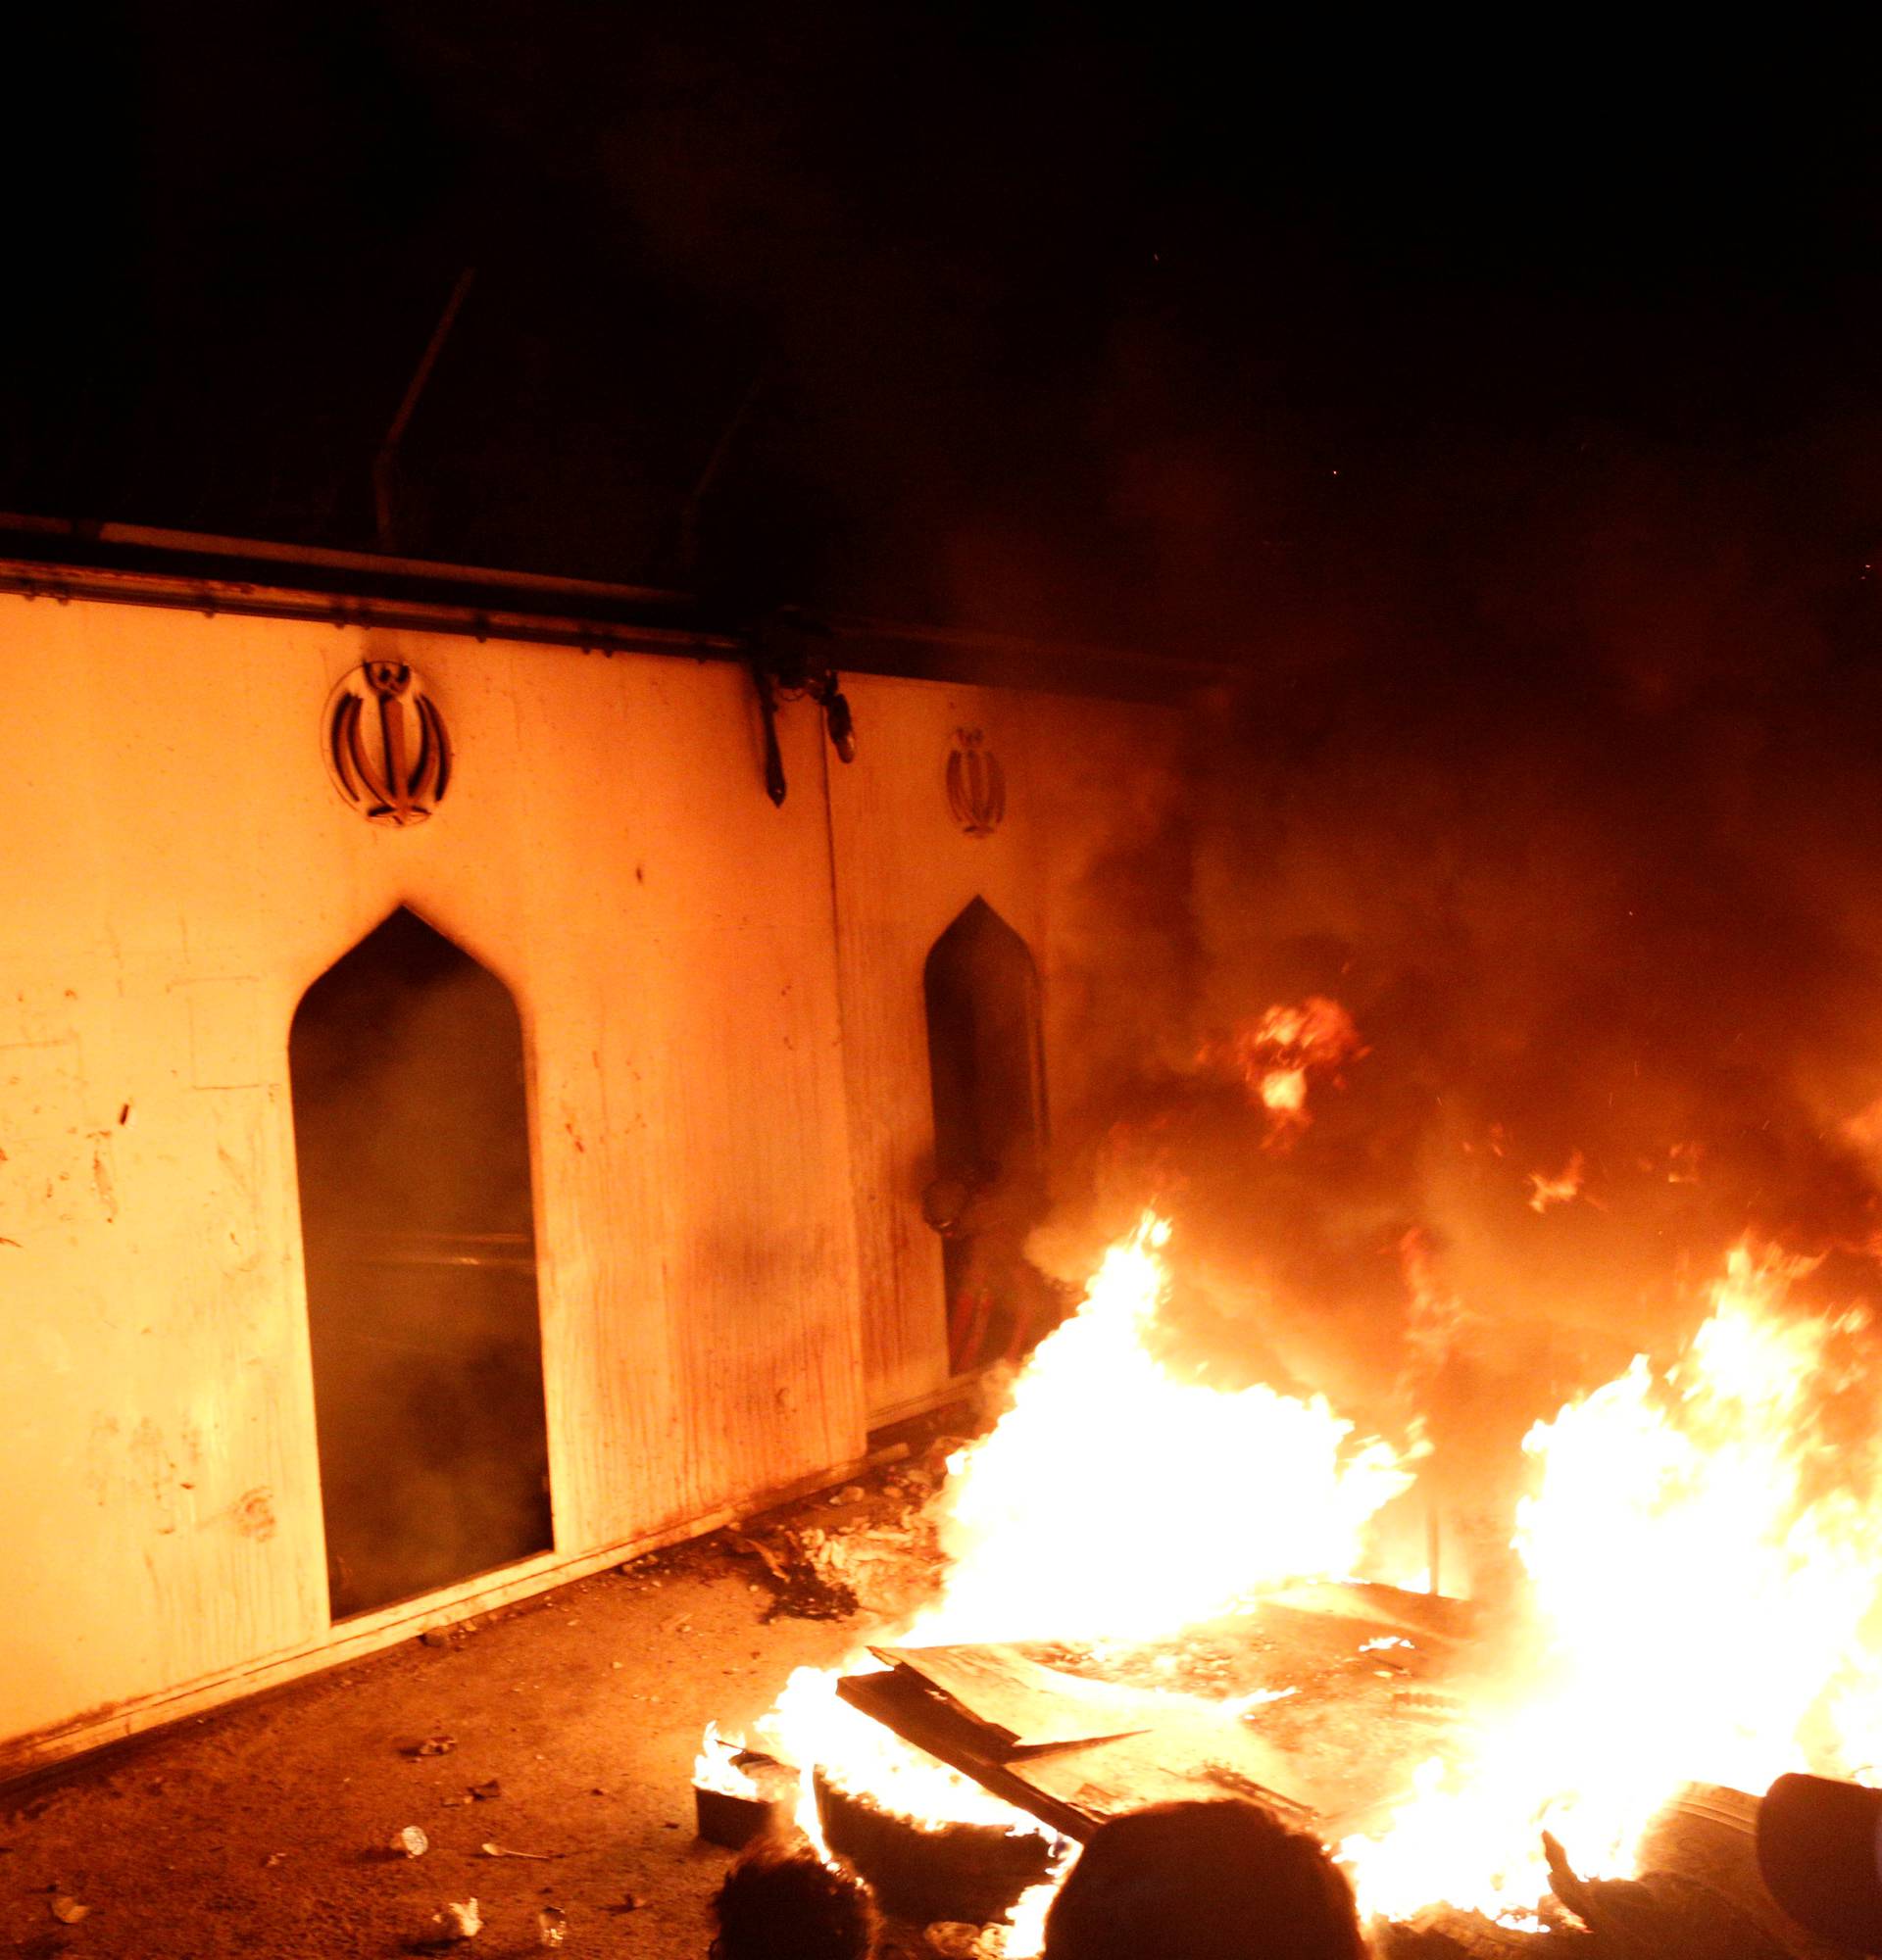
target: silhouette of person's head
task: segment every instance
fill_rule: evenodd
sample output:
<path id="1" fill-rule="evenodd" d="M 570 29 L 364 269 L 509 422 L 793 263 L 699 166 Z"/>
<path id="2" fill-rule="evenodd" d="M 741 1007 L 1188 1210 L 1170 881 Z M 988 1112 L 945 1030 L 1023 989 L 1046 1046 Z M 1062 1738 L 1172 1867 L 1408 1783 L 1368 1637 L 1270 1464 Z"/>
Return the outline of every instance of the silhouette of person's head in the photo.
<path id="1" fill-rule="evenodd" d="M 751 1845 L 731 1868 L 712 1904 L 718 1930 L 710 1950 L 715 1960 L 867 1960 L 874 1948 L 878 1923 L 872 1900 L 862 1881 L 825 1865 L 804 1838 L 767 1837 Z"/>
<path id="2" fill-rule="evenodd" d="M 1365 1949 L 1350 1886 L 1319 1843 L 1252 1802 L 1225 1800 L 1163 1804 L 1111 1820 L 1094 1834 L 1050 1910 L 1043 1960 L 1363 1960 Z"/>

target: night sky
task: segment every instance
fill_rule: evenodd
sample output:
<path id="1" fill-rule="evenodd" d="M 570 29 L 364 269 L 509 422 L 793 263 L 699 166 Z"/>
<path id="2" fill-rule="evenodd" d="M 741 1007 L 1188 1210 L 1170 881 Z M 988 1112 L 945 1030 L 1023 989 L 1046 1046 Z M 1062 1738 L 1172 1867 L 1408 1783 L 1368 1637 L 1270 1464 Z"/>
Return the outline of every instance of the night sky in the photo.
<path id="1" fill-rule="evenodd" d="M 1604 660 L 1675 614 L 1685 643 L 1727 666 L 1781 614 L 1844 644 L 1873 637 L 1868 564 L 1882 534 L 1882 162 L 1872 113 L 1832 103 L 1835 50 L 1813 50 L 1808 94 L 1762 64 L 1728 78 L 1707 51 L 1648 74 L 1639 47 L 1309 35 L 1267 24 L 1254 43 L 1171 15 L 1109 32 L 1070 11 L 531 5 L 259 7 L 219 3 L 90 20 L 32 74 L 45 124 L 25 139 L 4 344 L 0 503 L 15 509 L 366 548 L 373 543 L 371 460 L 456 278 L 476 278 L 403 448 L 396 546 L 411 555 L 690 586 L 752 612 L 782 602 L 1290 664 L 1365 640 L 1421 660 L 1468 643 L 1482 660 L 1599 645 Z M 685 500 L 744 405 L 689 544 Z"/>

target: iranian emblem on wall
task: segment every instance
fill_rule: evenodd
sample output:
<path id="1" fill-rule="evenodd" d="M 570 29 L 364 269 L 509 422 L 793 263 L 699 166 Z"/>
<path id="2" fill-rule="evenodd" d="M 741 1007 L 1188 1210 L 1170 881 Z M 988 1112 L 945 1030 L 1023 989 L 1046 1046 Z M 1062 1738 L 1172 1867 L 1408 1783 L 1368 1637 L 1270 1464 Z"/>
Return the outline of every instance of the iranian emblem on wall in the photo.
<path id="1" fill-rule="evenodd" d="M 338 794 L 371 821 L 405 827 L 426 820 L 445 794 L 452 770 L 451 746 L 442 713 L 410 664 L 389 661 L 369 661 L 342 677 L 329 697 L 324 714 L 323 753 Z"/>
<path id="2" fill-rule="evenodd" d="M 1004 771 L 997 758 L 984 745 L 982 730 L 964 728 L 956 730 L 955 746 L 948 759 L 946 774 L 947 801 L 955 820 L 968 836 L 981 837 L 990 836 L 1005 817 L 1006 786 Z"/>

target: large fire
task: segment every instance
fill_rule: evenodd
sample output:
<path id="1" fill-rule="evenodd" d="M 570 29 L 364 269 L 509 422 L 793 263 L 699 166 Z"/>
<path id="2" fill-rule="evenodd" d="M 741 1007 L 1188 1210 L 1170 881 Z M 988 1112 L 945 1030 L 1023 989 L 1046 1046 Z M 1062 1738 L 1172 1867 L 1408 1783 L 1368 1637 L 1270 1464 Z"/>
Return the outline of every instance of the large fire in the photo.
<path id="1" fill-rule="evenodd" d="M 1360 1568 L 1367 1520 L 1412 1477 L 1386 1443 L 1354 1441 L 1354 1428 L 1318 1397 L 1306 1402 L 1258 1384 L 1229 1394 L 1178 1376 L 1157 1360 L 1150 1340 L 1166 1284 L 1161 1254 L 1169 1226 L 1150 1220 L 1106 1255 L 1080 1311 L 1047 1338 L 1015 1384 L 1008 1416 L 955 1464 L 942 1539 L 952 1560 L 944 1598 L 911 1630 L 911 1642 L 963 1642 L 1101 1636 L 1123 1641 L 1172 1632 L 1228 1609 L 1263 1587 L 1308 1576 L 1344 1577 Z"/>
<path id="2" fill-rule="evenodd" d="M 1400 1915 L 1436 1898 L 1504 1913 L 1532 1908 L 1546 1889 L 1539 1835 L 1546 1824 L 1584 1870 L 1626 1876 L 1641 1830 L 1683 1783 L 1707 1780 L 1758 1792 L 1790 1768 L 1858 1775 L 1873 1762 L 1882 1715 L 1881 1522 L 1875 1386 L 1864 1384 L 1854 1349 L 1860 1320 L 1789 1317 L 1782 1309 L 1795 1267 L 1737 1248 L 1714 1291 L 1713 1310 L 1678 1360 L 1659 1372 L 1642 1355 L 1622 1375 L 1535 1427 L 1523 1443 L 1535 1479 L 1518 1509 L 1515 1544 L 1527 1583 L 1527 1634 L 1485 1694 L 1470 1746 L 1425 1766 L 1418 1793 L 1378 1837 L 1344 1845 L 1368 1909 Z"/>
<path id="3" fill-rule="evenodd" d="M 1360 1564 L 1367 1519 L 1412 1482 L 1412 1473 L 1384 1442 L 1363 1441 L 1319 1398 L 1303 1402 L 1259 1385 L 1231 1394 L 1180 1379 L 1158 1360 L 1149 1343 L 1164 1289 L 1165 1221 L 1151 1219 L 1107 1254 L 1079 1311 L 1042 1341 L 1013 1387 L 1013 1407 L 989 1435 L 952 1458 L 942 1538 L 951 1559 L 942 1597 L 895 1637 L 908 1645 L 1099 1635 L 1119 1641 L 1172 1635 L 1290 1578 L 1348 1575 Z M 875 1666 L 866 1654 L 843 1671 L 797 1670 L 762 1732 L 768 1746 L 799 1766 L 818 1765 L 839 1782 L 926 1822 L 1016 1824 L 1013 1808 L 909 1746 L 835 1696 L 837 1675 Z M 1224 1493 L 1249 1494 L 1225 1517 Z M 1286 1502 L 1263 1501 L 1262 1493 L 1286 1493 Z M 816 1834 L 808 1804 L 801 1820 Z"/>
<path id="4" fill-rule="evenodd" d="M 1439 1900 L 1523 1922 L 1548 1890 L 1539 1835 L 1549 1828 L 1584 1873 L 1627 1875 L 1643 1826 L 1684 1783 L 1705 1780 L 1757 1791 L 1788 1768 L 1862 1776 L 1882 1742 L 1882 1383 L 1866 1372 L 1862 1317 L 1810 1318 L 1788 1303 L 1798 1265 L 1742 1247 L 1731 1253 L 1703 1326 L 1671 1361 L 1646 1357 L 1532 1429 L 1523 1445 L 1528 1485 L 1513 1538 L 1522 1577 L 1519 1610 L 1498 1617 L 1465 1714 L 1393 1812 L 1339 1846 L 1366 1911 L 1400 1917 Z M 1164 1363 L 1156 1341 L 1169 1225 L 1152 1218 L 1107 1254 L 1079 1312 L 1042 1343 L 1014 1386 L 1012 1407 L 994 1431 L 954 1458 L 941 1531 L 951 1561 L 941 1598 L 910 1627 L 881 1632 L 902 1645 L 1051 1639 L 1171 1640 L 1290 1581 L 1373 1575 L 1367 1526 L 1415 1479 L 1414 1453 L 1361 1435 L 1322 1399 L 1302 1400 L 1262 1386 L 1221 1392 Z M 958 1819 L 1042 1829 L 835 1698 L 835 1675 L 799 1671 L 764 1732 L 778 1753 L 929 1825 Z M 1245 1701 L 1220 1707 L 1222 1720 L 1262 1719 Z M 1015 1929 L 1009 1953 L 1035 1951 L 1031 1936 Z"/>

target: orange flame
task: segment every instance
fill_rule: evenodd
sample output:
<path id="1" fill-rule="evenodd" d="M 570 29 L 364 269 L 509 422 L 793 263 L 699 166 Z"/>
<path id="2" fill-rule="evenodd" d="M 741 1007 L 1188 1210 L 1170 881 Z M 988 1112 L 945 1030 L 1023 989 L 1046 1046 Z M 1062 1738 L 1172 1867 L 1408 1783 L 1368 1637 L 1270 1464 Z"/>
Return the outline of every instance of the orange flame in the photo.
<path id="1" fill-rule="evenodd" d="M 1854 1450 L 1826 1427 L 1838 1396 L 1854 1390 L 1882 1414 L 1879 1386 L 1851 1375 L 1848 1352 L 1857 1320 L 1790 1318 L 1780 1309 L 1797 1263 L 1756 1258 L 1740 1246 L 1714 1293 L 1714 1309 L 1676 1365 L 1659 1374 L 1642 1355 L 1620 1376 L 1533 1429 L 1523 1445 L 1539 1480 L 1519 1509 L 1515 1544 L 1528 1578 L 1535 1624 L 1529 1650 L 1482 1699 L 1474 1741 L 1457 1760 L 1428 1762 L 1413 1796 L 1379 1838 L 1344 1845 L 1366 1908 L 1399 1916 L 1438 1898 L 1520 1919 L 1546 1892 L 1538 1831 L 1546 1823 L 1584 1872 L 1627 1874 L 1642 1828 L 1684 1782 L 1707 1780 L 1759 1791 L 1780 1772 L 1803 1766 L 1847 1775 L 1875 1760 L 1882 1736 L 1882 1654 L 1875 1624 L 1882 1557 L 1882 1443 L 1872 1422 Z"/>
<path id="2" fill-rule="evenodd" d="M 1270 1143 L 1282 1148 L 1313 1120 L 1308 1106 L 1310 1084 L 1314 1078 L 1336 1078 L 1340 1065 L 1366 1053 L 1348 1010 L 1330 999 L 1314 996 L 1293 1004 L 1276 1004 L 1220 1040 L 1206 1045 L 1199 1058 L 1205 1066 L 1220 1068 L 1241 1078 L 1251 1098 L 1268 1111 Z"/>
<path id="3" fill-rule="evenodd" d="M 1363 1440 L 1319 1397 L 1303 1401 L 1259 1385 L 1233 1393 L 1182 1378 L 1157 1356 L 1152 1338 L 1166 1290 L 1166 1222 L 1147 1215 L 1131 1237 L 1109 1250 L 1079 1311 L 1041 1342 L 1013 1387 L 1013 1405 L 991 1434 L 954 1456 L 940 1530 L 952 1561 L 942 1597 L 892 1643 L 914 1644 L 1076 1637 L 1154 1638 L 1227 1610 L 1264 1589 L 1302 1578 L 1349 1576 L 1361 1563 L 1367 1520 L 1411 1484 L 1412 1473 L 1385 1442 Z M 1042 1834 L 1044 1828 L 897 1738 L 836 1697 L 836 1675 L 877 1666 L 867 1654 L 838 1671 L 797 1670 L 759 1734 L 769 1750 L 922 1822 L 993 1822 Z M 1222 1492 L 1286 1492 L 1287 1501 L 1222 1507 Z M 816 1819 L 807 1801 L 799 1819 L 815 1836 Z"/>
<path id="4" fill-rule="evenodd" d="M 1787 1768 L 1862 1776 L 1882 1761 L 1882 1379 L 1860 1315 L 1809 1318 L 1788 1302 L 1801 1262 L 1733 1250 L 1706 1320 L 1670 1367 L 1639 1357 L 1617 1377 L 1534 1426 L 1522 1445 L 1534 1486 L 1517 1510 L 1514 1544 L 1526 1581 L 1526 1618 L 1470 1694 L 1470 1717 L 1380 1829 L 1340 1846 L 1366 1911 L 1400 1918 L 1439 1900 L 1529 1925 L 1547 1889 L 1539 1831 L 1552 1829 L 1585 1874 L 1626 1875 L 1643 1826 L 1683 1783 L 1709 1780 L 1757 1791 Z M 1406 1459 L 1378 1441 L 1362 1441 L 1322 1399 L 1297 1400 L 1263 1387 L 1222 1392 L 1172 1373 L 1156 1351 L 1167 1225 L 1149 1217 L 1107 1255 L 1079 1312 L 1043 1342 L 1015 1386 L 1013 1408 L 991 1434 L 956 1456 L 941 1528 L 952 1562 L 942 1598 L 900 1637 L 911 1642 L 1171 1635 L 1289 1579 L 1362 1572 L 1368 1520 L 1412 1480 Z M 838 1700 L 834 1674 L 801 1669 L 760 1733 L 773 1751 L 922 1821 L 996 1821 L 1016 1832 L 1041 1828 Z M 1436 1355 L 1468 1327 L 1468 1317 L 1438 1286 L 1421 1239 L 1400 1249 Z M 1223 1509 L 1216 1493 L 1283 1489 L 1288 1504 Z M 1015 1932 L 1011 1954 L 1034 1952 L 1036 1936 Z M 1035 1931 L 1047 1892 L 1025 1906 Z"/>
<path id="5" fill-rule="evenodd" d="M 1543 1214 L 1554 1205 L 1571 1201 L 1580 1194 L 1585 1177 L 1585 1161 L 1581 1152 L 1573 1151 L 1562 1170 L 1553 1178 L 1539 1172 L 1530 1174 L 1531 1195 L 1527 1201 L 1530 1208 Z"/>
<path id="6" fill-rule="evenodd" d="M 757 1783 L 736 1759 L 746 1746 L 739 1740 L 721 1736 L 717 1721 L 708 1722 L 694 1765 L 693 1782 L 696 1788 L 746 1797 L 755 1797 L 760 1793 Z"/>
<path id="7" fill-rule="evenodd" d="M 1168 1225 L 1148 1216 L 1134 1235 L 1108 1252 L 1079 1311 L 1045 1340 L 1013 1389 L 1013 1407 L 993 1432 L 955 1458 L 941 1542 L 954 1560 L 945 1596 L 910 1638 L 958 1642 L 1097 1635 L 1150 1639 L 1226 1610 L 1261 1588 L 1304 1577 L 1347 1577 L 1360 1565 L 1365 1522 L 1412 1480 L 1395 1452 L 1379 1440 L 1353 1445 L 1353 1427 L 1318 1397 L 1303 1401 L 1260 1385 L 1229 1393 L 1172 1374 L 1154 1353 L 1151 1339 L 1167 1285 L 1162 1256 Z M 1247 1504 L 1223 1516 L 1220 1492 L 1287 1491 L 1287 1505 Z"/>

